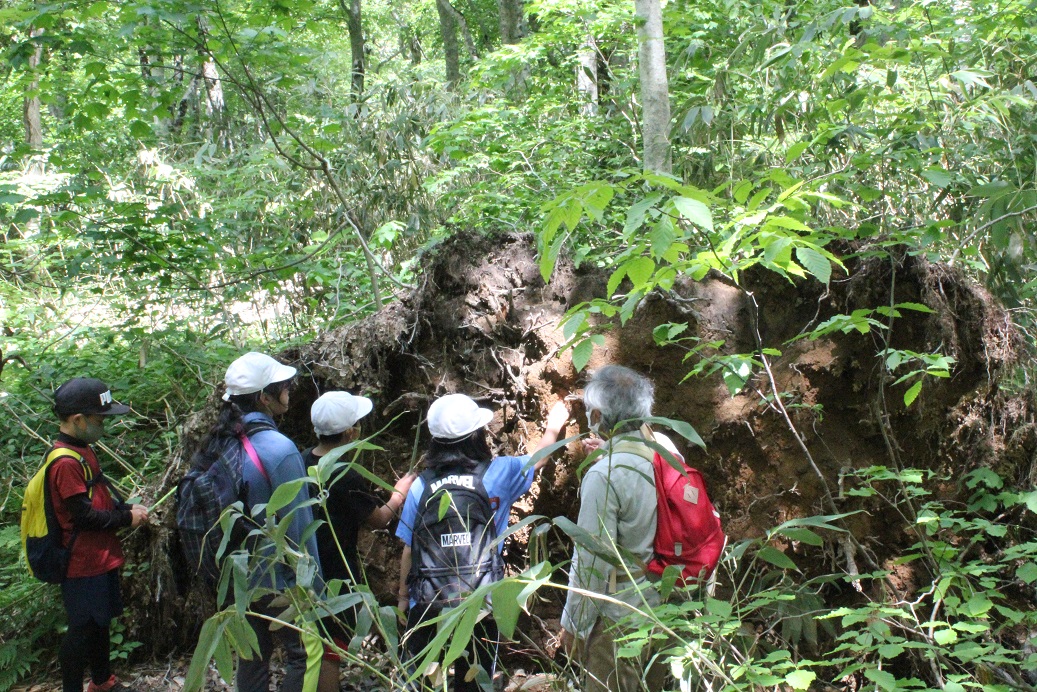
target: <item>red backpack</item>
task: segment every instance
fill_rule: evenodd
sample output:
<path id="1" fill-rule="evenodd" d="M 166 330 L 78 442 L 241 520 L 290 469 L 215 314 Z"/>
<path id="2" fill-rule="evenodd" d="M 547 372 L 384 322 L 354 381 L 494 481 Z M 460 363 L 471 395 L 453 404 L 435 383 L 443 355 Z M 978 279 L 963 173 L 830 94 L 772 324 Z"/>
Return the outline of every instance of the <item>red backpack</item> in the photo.
<path id="1" fill-rule="evenodd" d="M 641 444 L 627 445 L 621 442 L 616 451 L 629 451 L 645 458 L 651 453 L 655 476 L 658 518 L 654 546 L 654 556 L 646 566 L 647 572 L 661 575 L 667 566 L 678 565 L 683 568 L 677 583 L 684 585 L 707 579 L 716 568 L 726 542 L 718 513 L 708 496 L 701 472 L 689 466 L 668 440 L 647 430 L 645 436 L 669 449 L 683 471 L 679 470 L 660 454 Z"/>

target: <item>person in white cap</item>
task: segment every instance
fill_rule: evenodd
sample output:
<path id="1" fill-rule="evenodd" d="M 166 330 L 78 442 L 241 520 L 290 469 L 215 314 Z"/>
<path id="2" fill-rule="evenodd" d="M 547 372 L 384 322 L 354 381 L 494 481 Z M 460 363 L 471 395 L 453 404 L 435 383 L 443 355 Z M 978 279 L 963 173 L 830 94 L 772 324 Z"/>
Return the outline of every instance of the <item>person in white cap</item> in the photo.
<path id="1" fill-rule="evenodd" d="M 549 461 L 549 455 L 530 465 L 530 456 L 493 456 L 487 441 L 486 428 L 494 414 L 463 394 L 451 394 L 437 399 L 429 408 L 427 419 L 431 439 L 425 455 L 425 468 L 410 488 L 396 534 L 406 544 L 401 558 L 399 608 L 408 614 L 403 644 L 412 664 L 436 634 L 435 626 L 421 626 L 444 608 L 456 605 L 477 587 L 503 578 L 502 541 L 491 547 L 507 528 L 512 504 L 530 489 L 535 475 Z M 493 689 L 499 634 L 492 614 L 479 620 L 465 656 L 456 660 L 453 685 L 455 692 Z M 550 410 L 543 435 L 533 454 L 555 443 L 568 421 L 569 413 L 561 400 Z M 451 495 L 446 506 L 442 501 L 445 491 Z"/>
<path id="2" fill-rule="evenodd" d="M 308 477 L 296 444 L 278 431 L 273 419 L 289 411 L 291 385 L 297 371 L 265 354 L 250 352 L 233 361 L 226 371 L 224 402 L 219 419 L 202 446 L 221 450 L 227 437 L 238 438 L 243 431 L 258 456 L 261 465 L 242 463 L 242 473 L 248 508 L 267 504 L 278 486 Z M 295 627 L 270 628 L 285 608 L 273 605 L 276 595 L 298 585 L 323 589 L 323 584 L 297 584 L 295 566 L 273 559 L 252 561 L 260 567 L 250 574 L 250 587 L 263 595 L 251 603 L 248 619 L 258 639 L 259 653 L 250 659 L 239 659 L 236 677 L 237 692 L 268 692 L 270 679 L 269 665 L 276 642 L 284 649 L 285 674 L 280 687 L 281 692 L 311 692 L 316 689 L 320 668 L 322 649 L 319 637 L 300 633 Z M 303 535 L 314 520 L 305 483 L 294 499 L 276 513 L 277 521 L 290 521 L 285 537 L 298 550 L 308 553 L 317 564 L 316 575 L 320 574 L 316 539 L 311 535 L 304 542 Z M 255 555 L 274 554 L 273 545 L 268 544 L 255 548 Z M 259 512 L 255 519 L 261 526 L 265 521 L 264 512 Z"/>
<path id="3" fill-rule="evenodd" d="M 410 472 L 397 480 L 389 500 L 385 503 L 374 494 L 367 479 L 350 464 L 352 455 L 339 457 L 340 467 L 333 472 L 327 488 L 327 497 L 318 510 L 318 517 L 326 521 L 317 530 L 316 537 L 324 581 L 343 580 L 342 594 L 348 591 L 348 585 L 362 583 L 364 579 L 357 548 L 359 530 L 362 526 L 374 530 L 387 528 L 398 515 L 408 491 L 416 475 Z M 308 467 L 316 466 L 324 456 L 358 439 L 360 430 L 357 422 L 372 411 L 371 399 L 341 391 L 330 391 L 319 397 L 311 406 L 311 421 L 319 444 L 303 453 L 304 464 Z M 351 609 L 324 620 L 323 626 L 338 648 L 347 649 L 355 624 L 355 611 Z M 318 692 L 338 691 L 340 657 L 333 647 L 325 646 L 323 664 Z"/>

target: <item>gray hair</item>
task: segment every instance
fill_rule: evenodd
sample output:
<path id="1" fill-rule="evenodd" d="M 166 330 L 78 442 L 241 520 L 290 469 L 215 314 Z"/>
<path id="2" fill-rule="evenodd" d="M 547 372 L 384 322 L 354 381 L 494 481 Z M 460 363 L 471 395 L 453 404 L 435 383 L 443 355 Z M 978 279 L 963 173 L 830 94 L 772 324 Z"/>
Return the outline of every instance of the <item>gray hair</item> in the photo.
<path id="1" fill-rule="evenodd" d="M 600 429 L 604 432 L 626 432 L 638 429 L 643 419 L 651 416 L 654 399 L 654 386 L 650 380 L 634 370 L 618 365 L 609 365 L 601 368 L 594 373 L 584 390 L 583 401 L 588 414 L 595 409 L 601 412 Z M 621 421 L 628 421 L 621 426 L 617 428 Z"/>

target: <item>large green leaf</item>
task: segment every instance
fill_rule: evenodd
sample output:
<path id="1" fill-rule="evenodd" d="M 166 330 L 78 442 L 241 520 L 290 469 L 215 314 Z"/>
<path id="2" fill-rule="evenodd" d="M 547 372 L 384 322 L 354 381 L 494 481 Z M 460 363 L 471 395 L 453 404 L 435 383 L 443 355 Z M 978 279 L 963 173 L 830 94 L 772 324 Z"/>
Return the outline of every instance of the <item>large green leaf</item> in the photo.
<path id="1" fill-rule="evenodd" d="M 712 213 L 707 205 L 701 201 L 685 197 L 677 197 L 673 199 L 673 205 L 681 216 L 699 227 L 711 232 L 714 230 Z"/>
<path id="2" fill-rule="evenodd" d="M 806 270 L 822 283 L 827 285 L 831 277 L 831 264 L 828 258 L 816 249 L 809 247 L 800 246 L 796 248 L 796 257 Z"/>

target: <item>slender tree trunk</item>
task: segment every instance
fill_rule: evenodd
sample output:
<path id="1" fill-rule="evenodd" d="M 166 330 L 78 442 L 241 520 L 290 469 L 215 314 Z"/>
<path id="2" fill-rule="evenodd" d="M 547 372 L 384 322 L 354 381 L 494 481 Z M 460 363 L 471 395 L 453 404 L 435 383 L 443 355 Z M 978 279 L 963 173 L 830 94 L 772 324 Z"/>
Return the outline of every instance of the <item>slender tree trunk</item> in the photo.
<path id="1" fill-rule="evenodd" d="M 358 98 L 363 92 L 366 72 L 365 39 L 363 32 L 361 10 L 361 0 L 344 0 L 339 0 L 339 6 L 346 16 L 351 48 L 351 87 L 354 98 Z"/>
<path id="2" fill-rule="evenodd" d="M 207 133 L 210 139 L 215 142 L 223 142 L 225 133 L 225 101 L 220 77 L 214 60 L 206 47 L 208 36 L 208 24 L 205 16 L 200 14 L 196 19 L 196 24 L 201 42 L 199 49 L 199 56 L 202 62 L 201 80 L 205 90 L 205 120 Z"/>
<path id="3" fill-rule="evenodd" d="M 459 57 L 459 50 L 457 36 L 457 24 L 454 11 L 448 0 L 436 0 L 436 5 L 439 16 L 445 55 L 446 71 L 446 78 L 448 85 L 452 88 L 457 84 L 460 78 Z"/>
<path id="4" fill-rule="evenodd" d="M 479 59 L 479 52 L 470 30 L 466 19 L 463 14 L 454 7 L 450 0 L 442 0 L 444 10 L 452 14 L 457 27 L 459 27 L 469 55 L 474 59 Z M 438 5 L 441 0 L 437 0 Z"/>
<path id="5" fill-rule="evenodd" d="M 413 65 L 419 64 L 424 56 L 420 41 L 420 35 L 393 9 L 391 9 L 392 15 L 399 28 L 399 39 L 400 53 L 409 56 L 410 60 Z"/>
<path id="6" fill-rule="evenodd" d="M 642 108 L 643 166 L 645 171 L 669 174 L 672 170 L 672 163 L 669 140 L 670 112 L 660 0 L 635 0 L 635 13 L 639 45 L 639 71 Z"/>
<path id="7" fill-rule="evenodd" d="M 593 34 L 589 30 L 585 42 L 578 53 L 578 61 L 576 79 L 577 90 L 581 97 L 581 113 L 585 116 L 595 116 L 598 111 L 598 52 Z"/>
<path id="8" fill-rule="evenodd" d="M 518 43 L 525 33 L 522 20 L 523 14 L 523 0 L 498 0 L 499 21 L 502 44 L 513 44 Z"/>
<path id="9" fill-rule="evenodd" d="M 28 87 L 24 101 L 23 114 L 23 120 L 25 131 L 25 140 L 31 149 L 36 150 L 42 149 L 43 145 L 41 114 L 41 102 L 38 91 L 39 87 L 38 69 L 42 58 L 42 43 L 36 43 L 28 62 L 28 68 L 32 75 L 32 81 Z M 30 32 L 30 37 L 35 38 L 43 35 L 43 28 L 33 28 Z"/>

